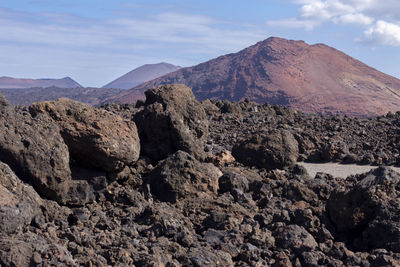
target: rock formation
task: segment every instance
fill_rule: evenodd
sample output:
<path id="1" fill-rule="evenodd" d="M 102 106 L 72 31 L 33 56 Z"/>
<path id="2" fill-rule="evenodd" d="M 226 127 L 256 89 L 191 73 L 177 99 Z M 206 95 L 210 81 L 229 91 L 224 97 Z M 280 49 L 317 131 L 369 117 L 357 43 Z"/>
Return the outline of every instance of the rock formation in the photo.
<path id="1" fill-rule="evenodd" d="M 218 187 L 218 180 L 222 175 L 221 171 L 213 165 L 209 163 L 202 163 L 198 161 L 192 156 L 182 151 L 178 151 L 172 155 L 158 165 L 149 175 L 146 179 L 147 179 L 151 187 L 151 191 L 159 200 L 175 203 L 180 198 L 184 197 L 189 194 L 195 195 L 204 192 L 210 192 L 217 193 Z"/>
<path id="2" fill-rule="evenodd" d="M 0 162 L 0 216 L 0 233 L 12 234 L 18 231 L 21 231 L 23 227 L 30 224 L 33 218 L 40 213 L 40 206 L 42 201 L 40 197 L 32 187 L 23 183 L 12 171 L 6 164 Z"/>
<path id="3" fill-rule="evenodd" d="M 136 114 L 134 119 L 138 127 L 142 148 L 143 154 L 154 160 L 159 160 L 164 158 L 168 155 L 180 150 L 187 152 L 200 159 L 204 156 L 204 149 L 205 143 L 208 133 L 208 121 L 203 107 L 194 97 L 191 89 L 183 85 L 167 85 L 152 89 L 146 92 L 146 102 L 143 110 Z"/>
<path id="4" fill-rule="evenodd" d="M 382 166 L 368 173 L 339 178 L 321 172 L 311 177 L 304 168 L 296 164 L 296 160 L 384 165 L 399 165 L 400 113 L 367 119 L 309 115 L 280 106 L 258 105 L 247 101 L 236 103 L 212 100 L 198 103 L 186 86 L 164 86 L 149 91 L 147 102 L 137 105 L 108 104 L 99 109 L 65 99 L 52 102 L 37 103 L 28 108 L 12 107 L 0 95 L 0 131 L 0 170 L 0 266 L 398 266 L 400 262 L 399 190 L 400 174 Z M 146 149 L 139 150 L 139 143 L 133 120 L 138 121 L 141 142 Z"/>
<path id="5" fill-rule="evenodd" d="M 66 194 L 68 190 L 71 177 L 69 165 L 69 156 L 68 149 L 61 136 L 57 125 L 44 116 L 39 116 L 33 119 L 28 112 L 17 112 L 0 96 L 0 160 L 9 165 L 18 176 L 28 182 L 30 182 L 46 197 L 56 200 L 62 199 Z"/>
<path id="6" fill-rule="evenodd" d="M 232 152 L 234 157 L 243 164 L 254 165 L 260 168 L 272 169 L 288 167 L 295 165 L 298 157 L 298 144 L 297 142 L 291 133 L 285 130 L 273 130 L 265 135 L 264 137 L 258 136 L 254 136 L 250 139 L 244 140 L 233 147 Z"/>
<path id="7" fill-rule="evenodd" d="M 102 169 L 105 171 L 114 171 L 122 168 L 126 164 L 134 163 L 139 158 L 140 146 L 136 125 L 132 122 L 126 121 L 120 117 L 104 110 L 100 110 L 87 105 L 64 98 L 55 101 L 35 103 L 28 108 L 33 117 L 42 114 L 47 114 L 52 120 L 56 124 L 60 127 L 60 132 L 64 139 L 72 156 L 80 161 L 86 166 Z"/>

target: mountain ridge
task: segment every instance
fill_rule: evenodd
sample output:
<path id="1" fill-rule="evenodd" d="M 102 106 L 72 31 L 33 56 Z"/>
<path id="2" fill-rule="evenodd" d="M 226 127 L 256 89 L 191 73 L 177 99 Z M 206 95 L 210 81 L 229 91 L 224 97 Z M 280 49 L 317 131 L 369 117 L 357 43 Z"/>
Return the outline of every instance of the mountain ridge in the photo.
<path id="1" fill-rule="evenodd" d="M 150 64 L 146 64 L 134 69 L 109 83 L 103 86 L 102 88 L 130 89 L 142 83 L 159 77 L 179 69 L 182 68 L 169 63 L 161 62 L 162 63 Z"/>
<path id="2" fill-rule="evenodd" d="M 40 87 L 44 88 L 54 86 L 62 88 L 68 88 L 83 87 L 80 84 L 68 76 L 63 78 L 58 79 L 44 78 L 39 79 L 21 78 L 17 78 L 6 76 L 2 76 L 0 79 L 0 88 L 5 89 L 24 89 L 36 87 Z"/>
<path id="3" fill-rule="evenodd" d="M 68 89 L 51 86 L 44 88 L 39 87 L 15 89 L 8 89 L 0 88 L 0 92 L 11 104 L 16 106 L 19 105 L 28 106 L 35 102 L 48 101 L 54 100 L 67 97 L 73 100 L 82 102 L 88 104 L 93 105 L 97 105 L 103 102 L 107 98 L 122 92 L 122 89 L 108 89 L 102 88 L 82 87 L 68 88 Z"/>
<path id="4" fill-rule="evenodd" d="M 232 101 L 238 101 L 246 99 L 259 103 L 280 104 L 309 113 L 330 114 L 344 114 L 363 117 L 380 115 L 400 110 L 400 80 L 396 78 L 383 73 L 332 47 L 322 44 L 316 44 L 310 45 L 303 41 L 288 40 L 276 37 L 271 37 L 235 53 L 224 55 L 192 67 L 183 68 L 153 80 L 144 83 L 107 100 L 111 102 L 133 102 L 144 97 L 144 90 L 163 84 L 172 83 L 182 83 L 191 87 L 197 99 L 224 99 Z"/>

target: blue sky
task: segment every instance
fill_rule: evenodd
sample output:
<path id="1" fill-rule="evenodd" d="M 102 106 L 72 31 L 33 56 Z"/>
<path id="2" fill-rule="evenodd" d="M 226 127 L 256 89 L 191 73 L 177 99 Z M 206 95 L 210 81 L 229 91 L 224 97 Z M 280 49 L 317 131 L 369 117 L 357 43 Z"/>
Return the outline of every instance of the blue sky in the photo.
<path id="1" fill-rule="evenodd" d="M 337 48 L 379 70 L 400 78 L 400 0 L 255 0 L 239 1 L 148 0 L 144 1 L 112 0 L 0 0 L 0 76 L 8 76 L 21 78 L 60 78 L 69 76 L 85 86 L 101 86 L 139 66 L 149 63 L 167 62 L 182 66 L 191 66 L 227 53 L 232 53 L 272 36 L 305 41 L 310 44 L 324 43 Z"/>

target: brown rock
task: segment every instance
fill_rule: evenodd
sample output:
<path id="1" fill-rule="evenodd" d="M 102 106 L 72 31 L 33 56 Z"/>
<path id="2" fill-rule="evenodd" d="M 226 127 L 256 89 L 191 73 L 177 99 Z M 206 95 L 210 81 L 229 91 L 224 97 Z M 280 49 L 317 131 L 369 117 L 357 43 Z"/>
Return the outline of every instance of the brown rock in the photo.
<path id="1" fill-rule="evenodd" d="M 201 103 L 205 111 L 208 116 L 219 115 L 220 113 L 220 109 L 208 99 L 201 102 Z"/>
<path id="2" fill-rule="evenodd" d="M 198 248 L 191 248 L 189 251 L 188 255 L 189 259 L 190 257 L 191 265 L 196 266 L 208 266 L 212 267 L 221 266 L 234 266 L 234 264 L 232 260 L 232 257 L 226 252 L 221 251 L 217 250 Z"/>
<path id="3" fill-rule="evenodd" d="M 34 216 L 40 213 L 40 207 L 42 200 L 35 190 L 30 186 L 22 182 L 5 163 L 0 162 L 0 233 L 7 234 L 15 233 L 16 232 L 26 225 L 30 224 Z"/>
<path id="4" fill-rule="evenodd" d="M 398 253 L 400 252 L 400 222 L 400 202 L 399 198 L 400 190 L 400 174 L 387 167 L 380 167 L 358 177 L 363 178 L 360 182 L 353 186 L 344 190 L 340 187 L 332 193 L 327 203 L 326 208 L 330 218 L 336 230 L 335 234 L 338 239 L 354 241 L 352 245 L 358 249 L 363 250 L 374 248 L 383 248 Z"/>
<path id="5" fill-rule="evenodd" d="M 330 161 L 343 160 L 349 153 L 348 147 L 347 146 L 343 141 L 339 140 L 331 140 L 321 148 L 321 159 L 325 161 Z"/>
<path id="6" fill-rule="evenodd" d="M 59 132 L 59 127 L 43 116 L 39 116 L 33 119 L 28 112 L 16 112 L 3 98 L 0 102 L 0 133 L 0 160 L 9 165 L 18 176 L 32 183 L 35 187 L 43 196 L 55 200 L 59 200 L 67 193 L 71 177 L 69 165 L 69 156 L 68 149 Z"/>
<path id="7" fill-rule="evenodd" d="M 180 198 L 190 195 L 194 195 L 201 192 L 210 193 L 216 193 L 218 189 L 218 179 L 222 176 L 222 172 L 212 164 L 208 163 L 201 163 L 188 153 L 182 151 L 178 151 L 162 162 L 151 172 L 147 178 L 151 188 L 151 192 L 160 200 L 175 203 Z"/>
<path id="8" fill-rule="evenodd" d="M 200 103 L 196 101 L 190 88 L 183 85 L 166 85 L 146 91 L 146 97 L 145 108 L 135 116 L 135 121 L 138 126 L 142 148 L 142 152 L 147 156 L 156 161 L 162 159 L 176 151 L 181 150 L 193 155 L 200 160 L 204 157 L 204 148 L 208 132 L 209 123 L 206 116 L 204 109 Z"/>
<path id="9" fill-rule="evenodd" d="M 268 135 L 262 136 L 254 136 L 235 145 L 232 150 L 232 153 L 236 160 L 246 165 L 253 166 L 257 166 L 260 168 L 272 169 L 288 167 L 295 165 L 298 157 L 298 144 L 296 140 L 290 132 L 286 130 L 272 130 Z"/>
<path id="10" fill-rule="evenodd" d="M 32 104 L 29 108 L 32 115 L 36 116 L 43 113 L 49 115 L 54 122 L 59 125 L 61 133 L 70 151 L 71 155 L 85 165 L 109 171 L 120 169 L 125 164 L 130 164 L 134 162 L 139 158 L 140 146 L 136 125 L 132 122 L 124 120 L 120 117 L 110 112 L 94 108 L 88 105 L 70 100 L 65 98 L 62 98 L 56 101 L 42 102 Z"/>
<path id="11" fill-rule="evenodd" d="M 277 247 L 283 247 L 281 248 L 291 249 L 297 253 L 301 253 L 305 251 L 313 251 L 318 245 L 313 236 L 308 232 L 302 226 L 294 225 L 289 225 L 277 230 L 275 238 Z"/>
<path id="12" fill-rule="evenodd" d="M 207 157 L 207 161 L 211 162 L 212 163 L 217 166 L 221 167 L 227 164 L 233 163 L 235 160 L 230 151 L 226 150 L 221 150 L 223 151 L 218 152 L 215 156 Z"/>
<path id="13" fill-rule="evenodd" d="M 76 266 L 75 262 L 67 249 L 57 244 L 50 243 L 41 236 L 27 232 L 20 236 L 12 237 L 0 235 L 0 262 L 2 266 L 32 266 L 36 263 L 34 266 Z"/>

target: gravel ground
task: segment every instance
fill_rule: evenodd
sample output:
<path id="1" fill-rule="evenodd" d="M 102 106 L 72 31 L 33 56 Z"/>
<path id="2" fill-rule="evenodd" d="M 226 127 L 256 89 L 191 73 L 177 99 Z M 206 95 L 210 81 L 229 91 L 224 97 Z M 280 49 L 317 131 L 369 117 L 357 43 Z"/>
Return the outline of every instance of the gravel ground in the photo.
<path id="1" fill-rule="evenodd" d="M 311 163 L 299 162 L 298 164 L 305 167 L 311 177 L 315 177 L 317 172 L 322 172 L 330 174 L 336 177 L 345 178 L 350 175 L 359 174 L 367 172 L 373 169 L 377 168 L 377 166 L 363 165 L 348 164 L 328 163 Z M 400 173 L 400 167 L 390 167 L 394 170 Z"/>

